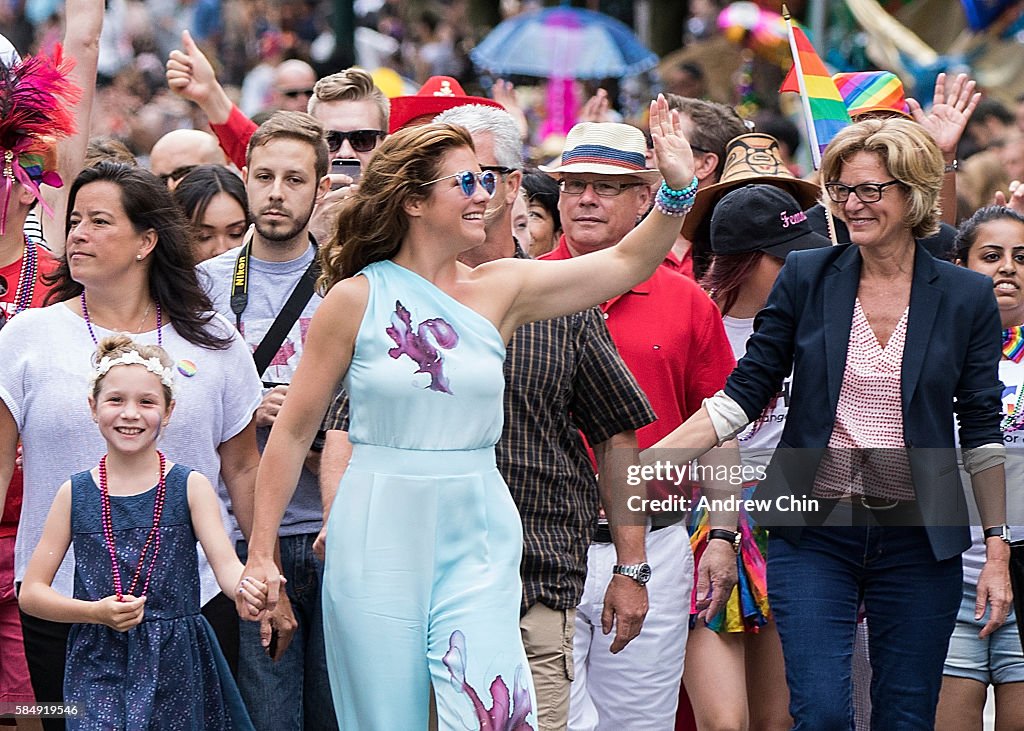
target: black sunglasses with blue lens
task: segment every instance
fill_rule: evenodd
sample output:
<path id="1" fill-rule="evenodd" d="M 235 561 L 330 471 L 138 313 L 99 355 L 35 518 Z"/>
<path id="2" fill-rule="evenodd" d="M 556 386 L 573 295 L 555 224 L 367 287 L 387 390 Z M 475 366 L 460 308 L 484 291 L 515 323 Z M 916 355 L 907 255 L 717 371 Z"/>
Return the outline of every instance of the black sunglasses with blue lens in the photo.
<path id="1" fill-rule="evenodd" d="M 489 197 L 493 196 L 496 187 L 497 177 L 493 171 L 487 170 L 482 172 L 462 171 L 456 173 L 423 183 L 420 187 L 424 187 L 439 182 L 450 179 L 457 179 L 458 183 L 466 197 L 471 197 L 475 192 L 478 181 L 481 187 Z"/>

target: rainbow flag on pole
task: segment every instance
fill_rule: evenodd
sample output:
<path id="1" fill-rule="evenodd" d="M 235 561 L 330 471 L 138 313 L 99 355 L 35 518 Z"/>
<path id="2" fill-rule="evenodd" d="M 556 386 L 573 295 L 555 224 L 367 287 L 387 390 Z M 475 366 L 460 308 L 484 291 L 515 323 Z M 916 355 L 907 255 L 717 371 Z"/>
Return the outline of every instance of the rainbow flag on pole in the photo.
<path id="1" fill-rule="evenodd" d="M 821 154 L 834 136 L 851 121 L 844 101 L 826 68 L 802 30 L 794 25 L 788 13 L 784 12 L 789 32 L 789 37 L 794 63 L 780 90 L 799 92 L 802 99 L 805 119 L 815 170 L 820 168 Z"/>

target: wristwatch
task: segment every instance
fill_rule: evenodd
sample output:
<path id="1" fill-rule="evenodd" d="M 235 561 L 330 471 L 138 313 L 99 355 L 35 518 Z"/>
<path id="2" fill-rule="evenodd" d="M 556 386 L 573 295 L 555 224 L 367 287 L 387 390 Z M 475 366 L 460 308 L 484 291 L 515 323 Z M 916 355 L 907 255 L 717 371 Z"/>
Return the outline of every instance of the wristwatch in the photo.
<path id="1" fill-rule="evenodd" d="M 612 569 L 612 573 L 626 576 L 632 579 L 642 586 L 646 585 L 651 577 L 652 571 L 650 566 L 646 561 L 638 564 L 628 565 L 615 564 Z"/>
<path id="2" fill-rule="evenodd" d="M 741 543 L 741 534 L 737 531 L 732 531 L 725 529 L 710 529 L 708 536 L 708 541 L 718 539 L 726 541 L 730 543 L 735 553 L 739 554 Z"/>
<path id="3" fill-rule="evenodd" d="M 984 538 L 997 537 L 1009 544 L 1011 541 L 1011 535 L 1009 527 L 1005 524 L 988 528 L 983 531 Z"/>

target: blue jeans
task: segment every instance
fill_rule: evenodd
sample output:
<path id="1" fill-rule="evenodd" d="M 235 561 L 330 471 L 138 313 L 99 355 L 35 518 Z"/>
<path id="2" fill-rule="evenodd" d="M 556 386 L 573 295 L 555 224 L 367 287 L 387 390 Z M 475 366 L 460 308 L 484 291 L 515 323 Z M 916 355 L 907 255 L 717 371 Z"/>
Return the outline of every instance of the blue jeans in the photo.
<path id="1" fill-rule="evenodd" d="M 285 588 L 298 624 L 291 643 L 282 658 L 276 663 L 271 661 L 260 643 L 258 622 L 240 621 L 239 673 L 238 685 L 257 731 L 302 730 L 334 731 L 338 729 L 328 678 L 323 631 L 321 595 L 323 565 L 311 550 L 316 534 L 280 537 L 282 571 L 287 580 Z M 247 558 L 247 543 L 241 541 L 235 547 L 243 564 Z"/>
<path id="2" fill-rule="evenodd" d="M 768 554 L 768 594 L 782 642 L 794 729 L 810 731 L 847 731 L 853 728 L 851 693 L 852 660 L 858 610 L 863 599 L 867 615 L 871 667 L 872 729 L 888 730 L 932 729 L 948 643 L 955 623 L 962 590 L 961 557 L 935 561 L 924 528 L 838 527 L 805 528 L 798 546 L 777 537 L 770 538 Z"/>

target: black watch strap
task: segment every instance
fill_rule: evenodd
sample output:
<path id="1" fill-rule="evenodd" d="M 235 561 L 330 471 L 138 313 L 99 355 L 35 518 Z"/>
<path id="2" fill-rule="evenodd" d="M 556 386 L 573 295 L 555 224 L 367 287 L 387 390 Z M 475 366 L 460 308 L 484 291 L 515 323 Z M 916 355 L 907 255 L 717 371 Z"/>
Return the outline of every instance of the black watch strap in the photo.
<path id="1" fill-rule="evenodd" d="M 725 529 L 710 529 L 708 535 L 708 541 L 718 539 L 726 541 L 732 546 L 734 551 L 738 553 L 740 548 L 741 534 L 737 531 L 732 531 Z"/>
<path id="2" fill-rule="evenodd" d="M 992 537 L 997 537 L 1010 544 L 1011 538 L 1010 531 L 1008 526 L 1004 524 L 1004 525 L 995 526 L 984 529 L 983 534 L 985 539 Z"/>

